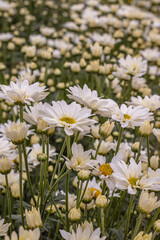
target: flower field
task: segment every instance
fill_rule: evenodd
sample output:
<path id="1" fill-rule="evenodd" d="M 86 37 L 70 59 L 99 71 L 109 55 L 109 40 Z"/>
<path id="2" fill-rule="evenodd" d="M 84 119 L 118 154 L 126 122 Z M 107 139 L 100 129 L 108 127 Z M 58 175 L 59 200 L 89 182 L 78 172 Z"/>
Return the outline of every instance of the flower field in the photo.
<path id="1" fill-rule="evenodd" d="M 6 240 L 139 240 L 160 240 L 160 232 L 160 0 L 154 0 L 57 0 L 0 0 L 0 238 Z"/>

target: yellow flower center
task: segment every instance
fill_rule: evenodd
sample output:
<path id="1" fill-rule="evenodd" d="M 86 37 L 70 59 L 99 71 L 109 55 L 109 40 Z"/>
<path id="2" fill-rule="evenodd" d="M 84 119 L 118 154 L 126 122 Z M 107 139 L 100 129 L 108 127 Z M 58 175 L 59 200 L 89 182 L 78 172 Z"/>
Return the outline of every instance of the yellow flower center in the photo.
<path id="1" fill-rule="evenodd" d="M 127 114 L 124 114 L 124 118 L 125 120 L 128 119 L 128 120 L 132 117 Z"/>
<path id="2" fill-rule="evenodd" d="M 113 171 L 110 165 L 110 164 L 103 164 L 99 166 L 99 169 L 102 174 L 106 176 L 109 175 L 110 175 L 114 172 Z"/>
<path id="3" fill-rule="evenodd" d="M 60 119 L 62 122 L 65 122 L 69 124 L 73 124 L 76 123 L 75 119 L 68 117 L 64 117 Z"/>
<path id="4" fill-rule="evenodd" d="M 95 188 L 89 188 L 92 192 L 93 195 L 94 193 L 94 197 L 97 198 L 101 193 L 101 191 Z"/>
<path id="5" fill-rule="evenodd" d="M 128 180 L 131 185 L 131 187 L 135 186 L 138 179 L 139 178 L 133 177 L 129 179 Z"/>

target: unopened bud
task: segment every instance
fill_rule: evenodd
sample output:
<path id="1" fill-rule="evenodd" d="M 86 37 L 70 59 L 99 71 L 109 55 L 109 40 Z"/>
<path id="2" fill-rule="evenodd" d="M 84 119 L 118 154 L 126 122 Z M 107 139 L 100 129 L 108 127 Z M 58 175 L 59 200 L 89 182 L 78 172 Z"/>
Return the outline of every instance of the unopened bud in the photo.
<path id="1" fill-rule="evenodd" d="M 44 153 L 39 153 L 37 156 L 37 160 L 40 162 L 45 162 L 47 159 L 47 155 Z"/>
<path id="2" fill-rule="evenodd" d="M 96 199 L 96 206 L 100 208 L 104 208 L 108 205 L 108 201 L 106 197 L 107 196 L 101 195 L 99 195 Z"/>
<path id="3" fill-rule="evenodd" d="M 87 180 L 89 177 L 89 172 L 83 169 L 79 171 L 78 174 L 78 178 L 83 181 Z"/>
<path id="4" fill-rule="evenodd" d="M 75 222 L 80 220 L 81 218 L 81 210 L 76 208 L 75 206 L 74 208 L 73 208 L 69 211 L 68 218 L 70 221 L 74 221 Z"/>

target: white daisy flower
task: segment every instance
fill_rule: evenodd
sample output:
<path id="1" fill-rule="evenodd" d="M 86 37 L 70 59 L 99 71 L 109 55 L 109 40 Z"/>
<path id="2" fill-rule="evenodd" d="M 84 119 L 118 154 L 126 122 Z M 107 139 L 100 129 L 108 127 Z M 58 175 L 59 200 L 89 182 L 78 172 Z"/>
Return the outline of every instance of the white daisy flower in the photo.
<path id="1" fill-rule="evenodd" d="M 11 122 L 6 128 L 5 126 L 5 131 L 6 137 L 10 139 L 11 140 L 13 144 L 17 144 L 22 143 L 25 139 L 26 138 L 29 127 L 29 126 L 26 125 L 25 122 L 15 123 L 16 122 Z"/>
<path id="2" fill-rule="evenodd" d="M 97 228 L 97 229 L 93 231 L 91 227 L 89 226 L 88 225 L 83 228 L 82 229 L 81 225 L 78 225 L 77 231 L 75 232 L 72 228 L 72 232 L 70 233 L 64 230 L 60 230 L 61 236 L 66 240 L 77 240 L 82 239 L 93 240 L 97 239 L 95 240 L 105 240 L 106 238 L 106 236 L 105 236 L 101 238 L 100 236 L 101 232 L 100 233 L 100 228 Z"/>
<path id="3" fill-rule="evenodd" d="M 147 60 L 150 61 L 157 61 L 160 57 L 160 51 L 159 53 L 158 48 L 152 48 L 154 49 L 148 48 L 144 49 L 146 50 L 141 51 L 142 56 Z"/>
<path id="4" fill-rule="evenodd" d="M 6 220 L 2 219 L 0 221 L 0 237 L 8 235 L 7 234 L 7 230 L 8 232 L 9 227 L 11 224 L 12 223 L 8 223 L 4 224 L 4 221 Z"/>
<path id="5" fill-rule="evenodd" d="M 10 100 L 8 101 L 13 102 L 16 104 L 31 104 L 31 102 L 37 102 L 43 100 L 49 93 L 50 92 L 46 92 L 46 90 L 45 86 L 41 87 L 39 86 L 39 82 L 29 85 L 29 84 L 28 80 L 21 81 L 17 79 L 16 83 L 15 83 L 11 81 L 9 86 L 4 85 L 0 85 L 1 90 L 0 93 L 0 98 Z"/>
<path id="6" fill-rule="evenodd" d="M 92 180 L 89 180 L 89 182 L 87 188 L 87 189 L 91 190 L 93 197 L 95 197 L 95 198 L 99 196 L 102 192 L 101 185 L 102 182 L 101 181 L 97 182 L 95 177 L 94 176 Z M 83 189 L 85 187 L 86 183 L 86 181 L 84 181 L 83 185 Z"/>
<path id="7" fill-rule="evenodd" d="M 143 106 L 145 108 L 149 108 L 151 112 L 153 112 L 160 108 L 160 96 L 159 96 L 155 94 L 154 95 L 150 97 L 146 96 L 143 99 L 141 96 L 135 97 L 131 97 L 131 102 L 128 104 L 135 106 Z"/>
<path id="8" fill-rule="evenodd" d="M 19 182 L 19 173 L 15 173 L 13 169 L 11 171 L 7 176 L 8 176 L 8 180 L 9 186 L 10 186 L 16 182 Z M 6 182 L 5 177 L 4 175 L 0 174 L 0 185 L 4 187 L 6 186 Z"/>
<path id="9" fill-rule="evenodd" d="M 93 171 L 92 172 L 93 175 L 98 176 L 101 180 L 105 180 L 107 187 L 108 185 L 109 190 L 114 190 L 115 186 L 115 182 L 114 178 L 112 174 L 113 173 L 112 164 L 116 164 L 116 162 L 122 160 L 123 155 L 122 153 L 118 153 L 115 157 L 113 157 L 112 161 L 109 163 L 106 162 L 106 158 L 102 156 L 97 155 L 97 165 L 95 162 L 95 166 Z"/>
<path id="10" fill-rule="evenodd" d="M 113 150 L 114 144 L 114 143 L 107 141 L 102 140 L 99 148 L 98 153 L 100 155 L 104 155 L 110 151 L 112 148 Z M 99 140 L 97 138 L 94 143 L 94 146 L 97 151 L 97 148 L 99 144 Z M 91 152 L 94 154 L 94 151 Z"/>
<path id="11" fill-rule="evenodd" d="M 116 188 L 122 190 L 127 190 L 129 194 L 136 194 L 137 190 L 136 188 L 137 188 L 136 184 L 142 174 L 141 163 L 140 161 L 137 165 L 133 158 L 130 159 L 130 164 L 128 165 L 123 161 L 117 161 L 116 164 L 112 164 L 113 173 L 112 174 L 115 179 L 116 183 Z"/>
<path id="12" fill-rule="evenodd" d="M 88 118 L 92 116 L 91 114 L 91 110 L 86 108 L 80 108 L 82 107 L 78 104 L 74 102 L 68 105 L 65 101 L 61 100 L 63 101 L 52 102 L 52 106 L 47 103 L 44 104 L 44 109 L 40 110 L 41 115 L 42 119 L 48 123 L 49 127 L 60 127 L 64 128 L 65 133 L 70 136 L 71 135 L 78 131 L 82 132 L 89 129 L 96 121 Z"/>
<path id="13" fill-rule="evenodd" d="M 76 171 L 79 171 L 83 169 L 87 170 L 91 169 L 94 164 L 95 164 L 96 160 L 91 159 L 91 154 L 92 150 L 84 151 L 83 146 L 80 144 L 73 143 L 72 148 L 72 155 L 71 159 L 65 158 L 66 160 L 66 165 L 68 169 L 72 169 Z"/>
<path id="14" fill-rule="evenodd" d="M 157 201 L 158 197 L 154 195 L 156 194 L 153 192 L 149 193 L 146 191 L 142 191 L 139 199 L 138 207 L 140 211 L 147 214 L 151 213 L 151 212 L 159 207 L 160 207 L 160 201 Z"/>
<path id="15" fill-rule="evenodd" d="M 85 84 L 82 89 L 80 86 L 78 86 L 70 87 L 68 91 L 70 94 L 67 95 L 69 98 L 74 100 L 82 105 L 87 107 L 94 111 L 96 112 L 94 113 L 101 114 L 102 116 L 106 116 L 110 115 L 110 111 L 116 104 L 113 100 L 109 99 L 102 99 L 98 97 L 97 91 L 89 89 L 87 85 Z"/>
<path id="16" fill-rule="evenodd" d="M 112 115 L 112 119 L 116 121 L 120 122 L 122 128 L 126 128 L 126 127 L 134 129 L 136 126 L 140 126 L 143 122 L 147 120 L 149 121 L 153 120 L 153 117 L 151 117 L 152 113 L 148 112 L 151 110 L 149 108 L 145 108 L 141 106 L 135 106 L 137 107 L 130 106 L 128 107 L 124 104 L 122 104 L 119 110 L 116 109 L 116 112 Z"/>
<path id="17" fill-rule="evenodd" d="M 159 143 L 160 143 L 160 129 L 156 128 L 158 129 L 154 128 L 152 131 L 153 133 L 156 137 Z"/>
<path id="18" fill-rule="evenodd" d="M 24 229 L 21 225 L 19 228 L 19 239 L 17 234 L 14 230 L 11 234 L 11 237 L 7 236 L 6 235 L 5 240 L 11 240 L 24 239 L 33 240 L 31 239 L 38 240 L 40 239 L 40 232 L 39 228 L 37 228 L 33 230 L 29 229 L 29 230 Z"/>
<path id="19" fill-rule="evenodd" d="M 125 74 L 135 76 L 141 77 L 142 76 L 147 72 L 147 62 L 146 60 L 142 61 L 142 57 L 133 57 L 133 58 L 129 55 L 127 55 L 126 59 L 122 58 L 120 58 L 119 63 L 120 68 L 123 70 Z"/>

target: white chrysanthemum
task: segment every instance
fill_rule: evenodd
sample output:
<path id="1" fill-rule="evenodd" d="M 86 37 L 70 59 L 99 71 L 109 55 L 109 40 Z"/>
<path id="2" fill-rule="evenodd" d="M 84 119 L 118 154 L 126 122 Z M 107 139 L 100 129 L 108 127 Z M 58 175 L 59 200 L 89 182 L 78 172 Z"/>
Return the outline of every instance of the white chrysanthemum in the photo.
<path id="1" fill-rule="evenodd" d="M 160 129 L 153 128 L 155 129 L 151 130 L 153 131 L 153 133 L 156 137 L 159 143 L 160 141 Z"/>
<path id="2" fill-rule="evenodd" d="M 46 39 L 45 37 L 39 34 L 35 35 L 33 35 L 35 34 L 31 35 L 30 34 L 29 39 L 32 44 L 32 45 L 36 45 L 41 46 L 45 44 L 47 40 Z"/>
<path id="3" fill-rule="evenodd" d="M 93 171 L 92 172 L 93 175 L 98 176 L 99 176 L 100 179 L 105 180 L 106 184 L 110 190 L 113 190 L 115 187 L 115 181 L 113 176 L 112 175 L 113 171 L 112 166 L 113 163 L 116 164 L 116 162 L 122 160 L 123 155 L 122 153 L 118 153 L 115 157 L 113 157 L 112 161 L 109 163 L 106 162 L 106 158 L 102 156 L 97 155 L 97 161 L 95 162 L 95 166 Z"/>
<path id="4" fill-rule="evenodd" d="M 149 112 L 150 110 L 149 108 L 145 108 L 141 106 L 135 106 L 137 107 L 130 106 L 128 107 L 124 104 L 122 104 L 119 110 L 115 112 L 112 116 L 112 119 L 116 121 L 120 122 L 122 128 L 128 127 L 129 128 L 133 128 L 133 130 L 136 126 L 140 126 L 143 122 L 147 120 L 150 121 L 154 118 L 150 116 L 153 114 Z"/>
<path id="5" fill-rule="evenodd" d="M 33 166 L 36 166 L 40 164 L 40 163 L 37 159 L 38 154 L 41 153 L 42 153 L 42 147 L 38 142 L 37 144 L 33 144 L 31 148 L 29 147 L 27 147 L 27 151 L 31 150 L 31 151 L 28 155 L 28 162 L 29 164 L 33 164 Z M 55 154 L 55 148 L 51 148 L 51 145 L 49 145 L 49 161 L 52 161 L 52 158 Z"/>
<path id="6" fill-rule="evenodd" d="M 30 126 L 27 126 L 24 122 L 18 123 L 12 122 L 6 127 L 5 128 L 6 137 L 10 139 L 14 144 L 18 144 L 23 142 L 25 139 L 26 138 L 29 127 Z"/>
<path id="7" fill-rule="evenodd" d="M 107 142 L 103 140 L 102 139 L 98 152 L 98 154 L 103 155 L 104 155 L 110 151 L 112 148 L 113 150 L 114 144 L 114 143 L 107 141 L 109 142 Z M 95 142 L 94 141 L 94 146 L 97 151 L 97 148 L 99 144 L 99 140 L 97 138 Z M 94 151 L 93 152 L 94 154 Z"/>
<path id="8" fill-rule="evenodd" d="M 9 33 L 0 33 L 0 41 L 5 42 L 6 42 L 12 39 L 13 37 L 13 35 L 12 34 L 8 32 Z M 1 5 L 0 7 L 1 9 Z M 1 2 L 0 1 L 0 3 L 1 3 Z"/>
<path id="9" fill-rule="evenodd" d="M 11 143 L 5 138 L 4 137 L 0 137 L 0 156 L 5 155 L 3 156 L 8 156 L 8 155 L 11 151 Z"/>
<path id="10" fill-rule="evenodd" d="M 92 150 L 84 151 L 83 146 L 80 144 L 73 143 L 72 148 L 72 155 L 71 159 L 66 158 L 66 165 L 68 169 L 74 169 L 75 171 L 79 171 L 83 169 L 87 170 L 91 169 L 93 165 L 94 165 L 96 161 L 91 159 L 91 154 Z"/>
<path id="11" fill-rule="evenodd" d="M 125 162 L 129 161 L 128 160 L 132 155 L 131 147 L 130 146 L 128 142 L 121 142 L 119 147 L 119 151 L 117 152 L 121 152 L 123 155 L 123 161 Z M 114 149 L 115 150 L 116 150 L 117 142 L 115 142 Z"/>
<path id="12" fill-rule="evenodd" d="M 11 224 L 12 223 L 7 224 L 9 223 L 4 224 L 4 221 L 6 220 L 2 219 L 0 221 L 0 237 L 5 236 L 6 236 L 8 229 Z"/>
<path id="13" fill-rule="evenodd" d="M 32 229 L 34 228 L 41 227 L 42 227 L 43 224 L 42 221 L 40 213 L 40 212 L 39 208 L 38 210 L 34 207 L 33 206 L 31 210 L 29 210 L 25 209 L 25 214 L 27 226 Z"/>
<path id="14" fill-rule="evenodd" d="M 40 115 L 40 109 L 42 112 L 42 108 L 44 111 L 44 106 L 40 101 L 39 103 L 35 103 L 33 107 L 31 105 L 30 108 L 31 109 L 25 108 L 26 112 L 24 112 L 24 119 L 28 122 L 33 125 L 36 125 L 37 127 L 37 131 L 41 133 L 41 132 L 45 131 L 47 127 L 48 127 L 47 122 L 44 121 Z"/>
<path id="15" fill-rule="evenodd" d="M 88 187 L 87 185 L 87 190 L 90 190 L 93 197 L 95 197 L 99 196 L 102 192 L 101 186 L 100 186 L 102 182 L 101 181 L 97 182 L 95 177 L 94 176 L 92 180 L 89 180 Z M 83 189 L 85 187 L 86 181 L 83 183 Z"/>
<path id="16" fill-rule="evenodd" d="M 141 51 L 142 56 L 147 60 L 150 61 L 157 61 L 160 57 L 160 51 L 159 53 L 158 48 L 152 48 L 154 49 L 148 48 L 144 49 L 146 50 Z"/>
<path id="17" fill-rule="evenodd" d="M 15 240 L 20 239 L 27 240 L 39 240 L 40 236 L 40 232 L 39 228 L 37 228 L 33 230 L 25 230 L 21 225 L 19 228 L 19 239 L 18 237 L 16 232 L 15 231 L 11 233 L 11 237 L 7 236 L 6 235 L 5 240 Z"/>
<path id="18" fill-rule="evenodd" d="M 160 208 L 160 201 L 157 201 L 157 195 L 156 197 L 154 192 L 151 192 L 150 194 L 146 191 L 142 191 L 139 199 L 138 207 L 141 212 L 149 214 L 150 213 L 154 210 L 158 208 L 159 206 Z"/>
<path id="19" fill-rule="evenodd" d="M 77 230 L 77 231 L 72 230 L 72 232 L 70 233 L 64 230 L 60 230 L 60 232 L 62 236 L 65 240 L 79 240 L 81 239 L 86 240 L 84 239 L 89 240 L 105 240 L 106 238 L 105 236 L 101 238 L 100 236 L 101 232 L 100 233 L 100 228 L 97 228 L 97 229 L 93 231 L 91 227 L 87 225 L 84 227 L 82 228 L 79 224 Z"/>
<path id="20" fill-rule="evenodd" d="M 130 160 L 130 164 L 128 165 L 123 161 L 117 161 L 116 164 L 112 164 L 113 173 L 112 174 L 115 179 L 116 183 L 116 188 L 122 190 L 123 190 L 127 189 L 129 194 L 136 194 L 137 190 L 136 191 L 137 186 L 136 184 L 142 174 L 141 169 L 141 163 L 140 161 L 137 165 L 135 161 L 135 160 L 131 158 Z"/>
<path id="21" fill-rule="evenodd" d="M 41 87 L 39 86 L 39 82 L 29 85 L 29 84 L 28 80 L 21 81 L 17 79 L 17 81 L 16 83 L 12 82 L 11 81 L 9 86 L 4 85 L 0 85 L 1 90 L 0 93 L 0 98 L 10 100 L 8 101 L 13 102 L 16 104 L 31 104 L 31 102 L 37 102 L 42 100 L 49 94 L 46 90 L 45 86 Z"/>
<path id="22" fill-rule="evenodd" d="M 132 82 L 131 84 L 133 89 L 138 90 L 141 88 L 144 88 L 146 85 L 146 79 L 144 78 L 137 77 L 133 77 Z"/>
<path id="23" fill-rule="evenodd" d="M 142 57 L 133 57 L 133 58 L 129 55 L 127 55 L 126 59 L 122 58 L 120 58 L 119 63 L 120 67 L 124 72 L 125 74 L 135 76 L 140 76 L 138 77 L 142 76 L 146 73 L 147 69 L 147 62 L 146 60 L 142 61 Z"/>
<path id="24" fill-rule="evenodd" d="M 10 173 L 8 175 L 8 180 L 9 186 L 10 186 L 16 182 L 20 181 L 19 180 L 19 174 L 14 172 L 13 168 Z M 6 186 L 6 182 L 5 177 L 4 175 L 0 174 L 0 185 L 4 187 Z"/>
<path id="25" fill-rule="evenodd" d="M 65 101 L 61 100 L 63 101 L 52 102 L 52 106 L 47 103 L 44 104 L 44 108 L 42 111 L 40 110 L 41 115 L 42 119 L 48 123 L 49 127 L 63 127 L 66 134 L 68 135 L 72 135 L 76 132 L 78 131 L 82 132 L 89 129 L 96 121 L 89 118 L 89 117 L 93 116 L 91 114 L 91 110 L 84 107 L 84 108 L 74 102 L 68 105 Z"/>
<path id="26" fill-rule="evenodd" d="M 133 239 L 136 240 L 151 240 L 152 238 L 152 233 L 146 234 L 145 235 L 143 231 L 139 232 L 138 235 Z"/>
<path id="27" fill-rule="evenodd" d="M 74 100 L 82 105 L 87 107 L 93 110 L 94 112 L 95 110 L 97 114 L 101 114 L 103 116 L 107 116 L 110 114 L 110 110 L 114 107 L 116 103 L 113 100 L 109 99 L 102 99 L 98 97 L 97 91 L 91 91 L 86 84 L 82 88 L 79 86 L 70 87 L 68 91 L 70 94 L 67 95 L 69 98 Z"/>
<path id="28" fill-rule="evenodd" d="M 131 100 L 130 105 L 137 106 L 142 106 L 146 108 L 149 108 L 151 112 L 155 111 L 160 108 L 160 96 L 159 96 L 155 94 L 154 95 L 150 97 L 146 96 L 143 99 L 141 96 L 135 97 L 131 97 Z"/>

